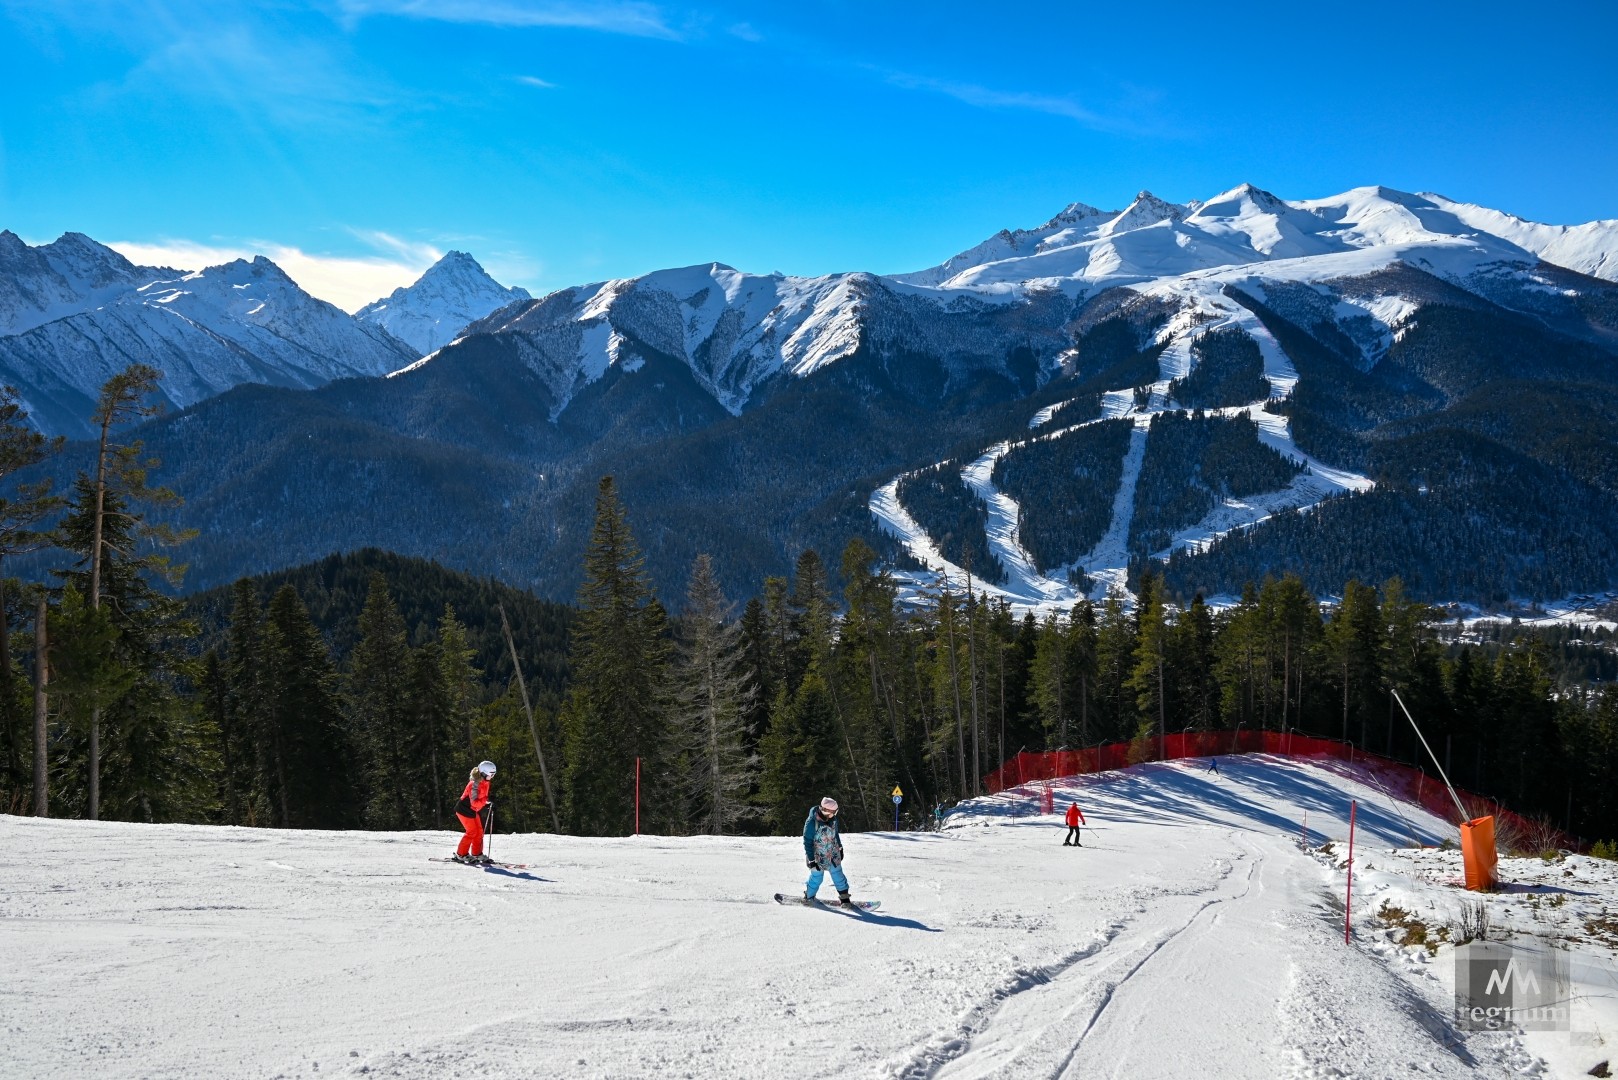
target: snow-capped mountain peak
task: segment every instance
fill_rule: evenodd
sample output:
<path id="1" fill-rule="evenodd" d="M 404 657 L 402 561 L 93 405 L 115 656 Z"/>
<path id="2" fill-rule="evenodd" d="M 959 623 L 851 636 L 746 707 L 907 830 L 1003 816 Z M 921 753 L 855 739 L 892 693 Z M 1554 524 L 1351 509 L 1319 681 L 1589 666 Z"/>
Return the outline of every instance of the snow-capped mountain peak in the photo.
<path id="1" fill-rule="evenodd" d="M 10 230 L 0 231 L 0 335 L 21 333 L 48 322 L 94 308 L 157 278 L 178 276 L 179 271 L 164 268 L 136 266 L 119 253 L 78 232 L 67 232 L 51 243 L 32 247 Z"/>
<path id="2" fill-rule="evenodd" d="M 1167 222 L 1180 221 L 1186 214 L 1185 208 L 1161 199 L 1150 192 L 1144 190 L 1139 192 L 1131 205 L 1115 217 L 1102 225 L 1098 231 L 1099 235 L 1106 236 Z"/>
<path id="3" fill-rule="evenodd" d="M 435 351 L 457 336 L 467 326 L 510 304 L 532 298 L 524 288 L 500 286 L 469 253 L 453 250 L 440 257 L 412 286 L 402 287 L 356 312 L 356 318 L 382 327 L 424 355 Z"/>

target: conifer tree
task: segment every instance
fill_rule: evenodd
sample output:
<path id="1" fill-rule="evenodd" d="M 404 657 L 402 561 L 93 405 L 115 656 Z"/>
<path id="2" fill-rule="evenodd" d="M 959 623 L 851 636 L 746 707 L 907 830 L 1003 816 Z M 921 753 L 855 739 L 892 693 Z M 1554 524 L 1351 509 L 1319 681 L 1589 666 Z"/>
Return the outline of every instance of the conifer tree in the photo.
<path id="1" fill-rule="evenodd" d="M 21 809 L 22 794 L 30 789 L 31 770 L 23 761 L 26 706 L 18 691 L 10 641 L 12 612 L 9 600 L 22 597 L 18 588 L 4 576 L 6 558 L 36 550 L 49 541 L 44 520 L 58 509 L 62 500 L 53 494 L 51 478 L 13 486 L 14 475 L 39 464 L 59 451 L 63 438 L 47 438 L 34 429 L 14 387 L 0 387 L 0 744 L 0 769 L 0 806 L 15 804 Z M 32 747 L 32 756 L 43 761 L 44 746 Z"/>
<path id="2" fill-rule="evenodd" d="M 1101 722 L 1098 738 L 1104 741 L 1130 738 L 1134 736 L 1138 721 L 1137 699 L 1129 685 L 1135 665 L 1136 635 L 1132 621 L 1124 609 L 1120 595 L 1111 594 L 1104 603 L 1101 620 L 1097 632 L 1097 704 Z"/>
<path id="3" fill-rule="evenodd" d="M 1173 679 L 1176 723 L 1183 722 L 1188 729 L 1205 732 L 1213 729 L 1219 719 L 1220 691 L 1213 674 L 1214 660 L 1214 621 L 1202 595 L 1198 592 L 1190 606 L 1181 613 L 1171 632 L 1171 653 L 1174 658 Z"/>
<path id="4" fill-rule="evenodd" d="M 74 506 L 64 530 L 71 527 L 69 549 L 82 554 L 86 581 L 84 592 L 91 607 L 99 610 L 107 590 L 108 564 L 118 558 L 138 570 L 165 573 L 169 569 L 166 557 L 154 553 L 139 557 L 134 554 L 137 544 L 150 541 L 166 544 L 178 543 L 184 536 L 167 524 L 148 521 L 135 506 L 178 506 L 180 498 L 169 489 L 149 487 L 146 474 L 156 461 L 142 459 L 142 442 L 117 443 L 113 438 L 116 428 L 154 415 L 159 407 L 148 403 L 162 373 L 145 364 L 133 364 L 103 385 L 90 421 L 98 434 L 94 470 L 78 478 Z M 101 815 L 101 707 L 92 707 L 88 720 L 87 791 L 87 816 L 94 821 Z"/>
<path id="5" fill-rule="evenodd" d="M 218 705 L 216 722 L 219 733 L 222 767 L 222 796 L 228 825 L 266 824 L 275 819 L 272 792 L 278 792 L 281 763 L 276 759 L 274 742 L 268 736 L 270 689 L 265 682 L 267 676 L 263 616 L 252 582 L 242 579 L 234 586 L 225 660 L 220 663 L 225 699 Z"/>
<path id="6" fill-rule="evenodd" d="M 750 755 L 757 752 L 759 741 L 767 727 L 770 701 L 774 698 L 776 674 L 771 654 L 771 643 L 768 619 L 763 601 L 756 596 L 748 600 L 739 623 L 744 660 L 744 668 L 748 675 L 749 704 L 744 712 L 744 748 Z"/>
<path id="7" fill-rule="evenodd" d="M 1324 630 L 1322 652 L 1337 684 L 1341 737 L 1345 742 L 1350 740 L 1351 716 L 1360 718 L 1359 732 L 1363 743 L 1364 719 L 1378 694 L 1380 667 L 1380 608 L 1375 589 L 1351 579 L 1345 585 L 1342 596 Z"/>
<path id="8" fill-rule="evenodd" d="M 1158 754 L 1162 754 L 1162 740 L 1167 730 L 1167 673 L 1171 668 L 1169 649 L 1170 630 L 1165 609 L 1162 578 L 1149 572 L 1142 576 L 1137 609 L 1137 639 L 1129 685 L 1135 696 L 1141 724 L 1140 731 L 1154 730 L 1158 741 Z"/>
<path id="9" fill-rule="evenodd" d="M 477 652 L 470 644 L 466 627 L 460 621 L 451 605 L 446 602 L 437 632 L 437 656 L 440 678 L 446 695 L 447 723 L 452 746 L 473 756 L 473 721 L 478 709 L 479 679 L 483 673 L 473 665 Z"/>
<path id="10" fill-rule="evenodd" d="M 1058 614 L 1054 611 L 1047 614 L 1039 629 L 1035 653 L 1031 667 L 1032 697 L 1046 735 L 1046 747 L 1064 749 L 1069 747 L 1069 695 L 1068 648 Z"/>
<path id="11" fill-rule="evenodd" d="M 366 819 L 372 828 L 393 829 L 422 828 L 427 822 L 424 804 L 431 783 L 424 774 L 429 742 L 411 701 L 413 664 L 405 624 L 382 573 L 372 574 L 366 602 L 358 623 L 360 638 L 350 659 L 349 695 L 356 734 L 365 759 Z"/>
<path id="12" fill-rule="evenodd" d="M 653 759 L 666 742 L 659 706 L 666 684 L 666 646 L 660 637 L 662 609 L 654 609 L 641 558 L 611 476 L 599 482 L 593 530 L 585 559 L 585 579 L 579 590 L 580 613 L 573 629 L 570 656 L 573 681 L 563 712 L 566 821 L 572 832 L 585 835 L 623 835 L 634 828 L 635 759 Z"/>
<path id="13" fill-rule="evenodd" d="M 295 589 L 286 584 L 272 598 L 264 624 L 262 648 L 266 702 L 263 719 L 261 758 L 267 763 L 268 803 L 273 806 L 281 828 L 340 828 L 356 826 L 366 819 L 354 750 L 347 738 L 336 670 L 326 646 Z"/>
<path id="14" fill-rule="evenodd" d="M 1097 673 L 1099 643 L 1094 605 L 1087 599 L 1082 599 L 1069 613 L 1067 633 L 1067 666 L 1069 673 L 1069 684 L 1072 689 L 1069 705 L 1070 713 L 1076 709 L 1077 736 L 1078 746 L 1088 746 L 1092 741 L 1090 713 Z"/>
<path id="15" fill-rule="evenodd" d="M 1215 653 L 1215 676 L 1221 687 L 1221 706 L 1228 725 L 1240 730 L 1244 727 L 1255 730 L 1259 725 L 1258 696 L 1260 641 L 1263 636 L 1258 587 L 1248 581 L 1238 604 L 1221 615 Z"/>
<path id="16" fill-rule="evenodd" d="M 196 819 L 217 786 L 211 736 L 200 726 L 193 704 L 179 701 L 180 686 L 193 683 L 197 673 L 189 642 L 198 632 L 178 600 L 156 589 L 151 578 L 176 586 L 181 573 L 157 547 L 182 541 L 187 535 L 165 525 L 148 523 L 131 499 L 148 498 L 172 504 L 179 500 L 170 492 L 154 493 L 145 483 L 146 461 L 108 471 L 108 483 L 98 494 L 94 481 L 81 473 L 75 484 L 75 497 L 59 526 L 59 546 L 80 558 L 74 567 L 53 572 L 76 590 L 115 632 L 111 644 L 117 662 L 98 669 L 109 673 L 126 668 L 136 674 L 120 694 L 91 693 L 89 714 L 80 719 L 74 762 L 85 815 L 149 821 Z M 71 638 L 51 642 L 53 664 L 74 665 Z M 112 761 L 113 789 L 104 788 L 102 758 Z M 98 562 L 91 557 L 98 545 L 102 554 Z M 93 603 L 97 585 L 101 604 Z"/>
<path id="17" fill-rule="evenodd" d="M 758 812 L 747 800 L 756 782 L 757 760 L 745 747 L 745 725 L 753 691 L 740 625 L 728 621 L 730 610 L 714 575 L 710 556 L 701 554 L 693 565 L 682 622 L 683 636 L 671 727 L 688 771 L 684 783 L 687 802 L 694 812 L 688 824 L 703 833 L 722 835 Z"/>
<path id="18" fill-rule="evenodd" d="M 790 699 L 782 689 L 772 710 L 770 728 L 763 741 L 763 772 L 759 789 L 769 822 L 776 831 L 790 833 L 800 827 L 808 810 L 822 797 L 842 790 L 835 712 L 830 691 L 817 666 L 809 669 Z"/>

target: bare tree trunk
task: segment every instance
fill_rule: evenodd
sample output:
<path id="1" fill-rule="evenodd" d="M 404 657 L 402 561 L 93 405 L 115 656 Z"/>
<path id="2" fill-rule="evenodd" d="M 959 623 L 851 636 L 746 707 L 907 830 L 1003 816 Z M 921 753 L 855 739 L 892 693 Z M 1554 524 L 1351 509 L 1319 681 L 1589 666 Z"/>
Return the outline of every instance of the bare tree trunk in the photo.
<path id="1" fill-rule="evenodd" d="M 102 420 L 97 463 L 91 558 L 91 586 L 90 597 L 92 608 L 98 611 L 100 607 L 100 588 L 105 495 L 106 489 L 106 458 L 112 415 L 110 410 Z M 99 704 L 92 707 L 90 715 L 89 744 L 89 790 L 88 819 L 98 821 L 100 797 L 100 749 L 99 730 L 101 711 Z"/>
<path id="2" fill-rule="evenodd" d="M 954 630 L 954 612 L 951 606 L 948 633 L 948 643 L 951 679 L 956 723 L 958 760 L 960 777 L 960 794 L 963 799 L 969 794 L 966 771 L 964 732 L 964 722 L 960 699 L 960 691 Z"/>
<path id="3" fill-rule="evenodd" d="M 34 787 L 34 814 L 40 817 L 48 816 L 47 757 L 47 687 L 49 675 L 47 628 L 47 601 L 42 594 L 38 599 L 36 608 L 35 641 L 34 747 L 33 773 Z"/>
<path id="4" fill-rule="evenodd" d="M 9 613 L 6 604 L 4 576 L 0 574 L 0 708 L 3 712 L 7 747 L 6 775 L 9 783 L 20 779 L 22 768 L 20 747 L 22 742 L 20 735 L 12 673 L 9 637 Z"/>
<path id="5" fill-rule="evenodd" d="M 981 731 L 977 669 L 975 658 L 976 619 L 976 607 L 970 573 L 968 568 L 968 602 L 967 606 L 968 622 L 968 641 L 972 726 L 973 730 L 972 749 L 972 789 L 975 794 L 981 794 Z"/>

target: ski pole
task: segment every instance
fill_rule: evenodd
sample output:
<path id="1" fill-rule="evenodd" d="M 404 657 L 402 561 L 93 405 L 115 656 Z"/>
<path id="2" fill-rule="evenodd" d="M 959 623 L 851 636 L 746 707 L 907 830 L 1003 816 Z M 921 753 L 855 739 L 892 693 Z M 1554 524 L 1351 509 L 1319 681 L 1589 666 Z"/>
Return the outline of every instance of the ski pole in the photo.
<path id="1" fill-rule="evenodd" d="M 494 833 L 494 807 L 491 803 L 489 807 L 489 827 L 485 839 L 485 856 L 492 860 L 492 837 Z"/>

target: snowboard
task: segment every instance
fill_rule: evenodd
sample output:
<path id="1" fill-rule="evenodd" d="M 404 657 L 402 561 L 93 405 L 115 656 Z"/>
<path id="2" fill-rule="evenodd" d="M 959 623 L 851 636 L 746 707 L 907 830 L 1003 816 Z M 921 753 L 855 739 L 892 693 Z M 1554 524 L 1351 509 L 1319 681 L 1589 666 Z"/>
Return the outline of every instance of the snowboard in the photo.
<path id="1" fill-rule="evenodd" d="M 523 870 L 530 869 L 530 864 L 513 864 L 495 861 L 483 865 L 486 867 L 513 870 Z M 429 861 L 440 863 L 446 863 L 458 865 L 471 865 L 457 862 L 454 858 L 448 858 L 430 857 Z"/>
<path id="2" fill-rule="evenodd" d="M 785 905 L 797 904 L 804 906 L 819 907 L 834 910 L 865 911 L 873 911 L 880 907 L 880 901 L 872 901 L 858 900 L 847 906 L 833 902 L 823 903 L 818 900 L 808 900 L 800 896 L 777 893 L 773 896 L 777 903 Z"/>

